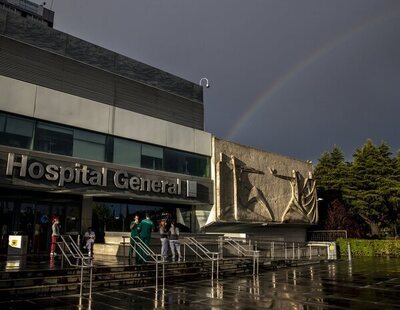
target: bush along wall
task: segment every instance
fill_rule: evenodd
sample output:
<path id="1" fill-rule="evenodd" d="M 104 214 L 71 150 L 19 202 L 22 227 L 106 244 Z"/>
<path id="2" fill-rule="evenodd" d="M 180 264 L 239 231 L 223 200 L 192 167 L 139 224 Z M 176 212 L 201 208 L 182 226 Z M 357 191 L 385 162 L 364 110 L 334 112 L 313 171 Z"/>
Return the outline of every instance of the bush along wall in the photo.
<path id="1" fill-rule="evenodd" d="M 350 244 L 352 256 L 383 256 L 400 257 L 400 240 L 377 240 L 355 239 L 337 239 L 336 242 L 339 248 L 339 252 L 342 257 L 348 255 L 347 240 Z"/>

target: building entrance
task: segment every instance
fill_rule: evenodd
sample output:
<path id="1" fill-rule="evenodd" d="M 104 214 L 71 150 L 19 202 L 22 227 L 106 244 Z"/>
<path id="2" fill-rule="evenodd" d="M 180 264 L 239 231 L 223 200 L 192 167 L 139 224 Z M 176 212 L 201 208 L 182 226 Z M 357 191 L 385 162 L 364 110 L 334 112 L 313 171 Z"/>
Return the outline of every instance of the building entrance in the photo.
<path id="1" fill-rule="evenodd" d="M 48 251 L 50 244 L 52 219 L 57 216 L 60 220 L 62 234 L 78 235 L 80 231 L 80 224 L 81 204 L 80 200 L 49 196 L 42 194 L 19 191 L 19 194 L 11 190 L 0 189 L 1 196 L 0 201 L 0 223 L 2 235 L 1 236 L 1 250 L 4 254 L 7 248 L 8 238 L 10 234 L 26 235 L 28 238 L 28 253 L 40 253 Z"/>
<path id="2" fill-rule="evenodd" d="M 94 201 L 93 214 L 93 228 L 101 233 L 110 232 L 130 232 L 130 224 L 135 215 L 139 215 L 140 220 L 144 219 L 147 212 L 155 225 L 156 229 L 157 229 L 161 220 L 166 220 L 168 224 L 172 221 L 176 221 L 177 225 L 181 232 L 192 232 L 192 206 L 188 205 L 181 205 L 150 202 L 131 202 L 127 203 L 118 201 L 119 202 L 103 201 Z"/>

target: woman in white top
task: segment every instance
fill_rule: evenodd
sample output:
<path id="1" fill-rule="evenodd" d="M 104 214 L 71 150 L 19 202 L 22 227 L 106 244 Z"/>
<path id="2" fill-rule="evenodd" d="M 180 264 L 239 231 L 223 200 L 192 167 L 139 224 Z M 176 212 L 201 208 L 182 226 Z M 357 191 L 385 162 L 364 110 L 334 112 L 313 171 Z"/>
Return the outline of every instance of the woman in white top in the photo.
<path id="1" fill-rule="evenodd" d="M 169 237 L 169 244 L 171 249 L 172 255 L 172 261 L 175 261 L 176 253 L 178 256 L 178 261 L 181 261 L 182 257 L 181 256 L 180 246 L 179 237 L 179 229 L 180 228 L 176 227 L 174 220 L 172 223 L 171 221 L 171 226 L 168 233 Z"/>
<path id="2" fill-rule="evenodd" d="M 59 219 L 56 216 L 53 220 L 52 229 L 51 244 L 50 255 L 54 256 L 55 255 L 57 254 L 55 252 L 57 240 L 60 235 Z"/>

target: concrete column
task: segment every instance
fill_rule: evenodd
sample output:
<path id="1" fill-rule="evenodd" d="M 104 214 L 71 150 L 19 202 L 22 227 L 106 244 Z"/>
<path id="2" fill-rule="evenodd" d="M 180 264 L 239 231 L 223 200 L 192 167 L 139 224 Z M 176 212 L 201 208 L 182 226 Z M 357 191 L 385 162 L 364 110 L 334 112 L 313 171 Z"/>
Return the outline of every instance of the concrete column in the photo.
<path id="1" fill-rule="evenodd" d="M 81 223 L 81 232 L 83 235 L 86 231 L 88 227 L 92 226 L 92 218 L 93 202 L 93 198 L 91 197 L 87 197 L 83 196 L 82 200 L 82 204 Z"/>

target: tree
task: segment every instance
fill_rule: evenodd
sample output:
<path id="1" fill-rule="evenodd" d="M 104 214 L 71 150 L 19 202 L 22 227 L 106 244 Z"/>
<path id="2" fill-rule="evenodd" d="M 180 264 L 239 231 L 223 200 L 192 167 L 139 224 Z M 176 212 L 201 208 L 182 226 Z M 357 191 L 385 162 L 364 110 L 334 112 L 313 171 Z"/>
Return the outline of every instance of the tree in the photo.
<path id="1" fill-rule="evenodd" d="M 359 238 L 363 236 L 363 230 L 361 226 L 357 220 L 356 216 L 352 214 L 348 208 L 338 199 L 333 200 L 335 201 L 330 202 L 327 212 L 327 216 L 323 228 L 327 230 L 346 230 L 348 237 L 353 238 Z"/>
<path id="2" fill-rule="evenodd" d="M 348 173 L 348 164 L 344 161 L 344 157 L 343 153 L 339 147 L 335 146 L 334 147 L 331 152 L 324 152 L 321 157 L 314 171 L 314 175 L 317 182 L 318 197 L 322 198 L 324 200 L 319 205 L 320 220 L 319 227 L 326 229 L 344 229 L 339 225 L 342 225 L 341 218 L 336 218 L 340 215 L 336 206 L 340 205 L 344 209 L 346 210 L 346 214 L 351 212 L 347 206 L 343 204 L 343 189 Z"/>
<path id="3" fill-rule="evenodd" d="M 380 146 L 376 147 L 370 139 L 362 147 L 356 150 L 353 156 L 353 161 L 350 167 L 345 184 L 343 188 L 343 196 L 346 202 L 350 205 L 352 210 L 356 213 L 369 225 L 372 236 L 379 236 L 381 230 L 386 224 L 391 222 L 391 208 L 392 210 L 391 195 L 393 188 L 394 162 L 390 157 L 390 149 L 388 145 L 383 142 Z"/>
<path id="4" fill-rule="evenodd" d="M 314 173 L 318 186 L 319 190 L 324 192 L 331 191 L 341 191 L 343 187 L 347 173 L 347 166 L 344 160 L 344 156 L 342 152 L 339 147 L 335 146 L 331 152 L 324 152 L 321 157 L 315 169 Z"/>

